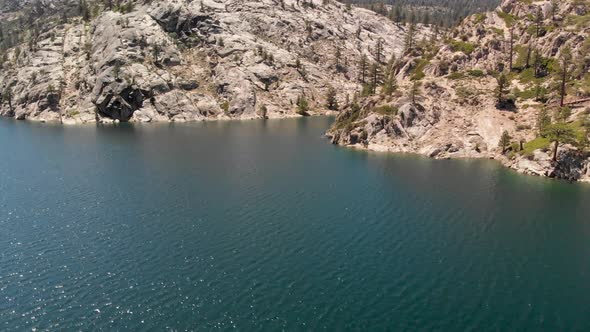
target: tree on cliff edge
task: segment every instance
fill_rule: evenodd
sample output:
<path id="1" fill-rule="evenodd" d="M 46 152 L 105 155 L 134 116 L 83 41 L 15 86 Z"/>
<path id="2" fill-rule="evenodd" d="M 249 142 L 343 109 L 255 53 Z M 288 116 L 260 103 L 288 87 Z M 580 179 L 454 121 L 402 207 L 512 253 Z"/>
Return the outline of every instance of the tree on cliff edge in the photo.
<path id="1" fill-rule="evenodd" d="M 508 132 L 508 131 L 505 130 L 502 134 L 502 135 L 499 142 L 499 147 L 503 148 L 502 149 L 502 154 L 505 154 L 507 150 L 507 148 L 510 144 L 511 137 Z"/>
<path id="2" fill-rule="evenodd" d="M 301 94 L 303 95 L 299 96 L 296 103 L 297 107 L 297 113 L 300 115 L 304 116 L 308 116 L 309 106 L 309 104 L 305 96 L 306 95 Z"/>
<path id="3" fill-rule="evenodd" d="M 554 143 L 553 154 L 553 161 L 557 161 L 557 157 L 558 149 L 560 143 L 568 144 L 572 144 L 576 143 L 576 134 L 574 130 L 568 124 L 564 123 L 556 123 L 548 126 L 545 132 L 546 135 L 549 140 Z"/>
<path id="4" fill-rule="evenodd" d="M 334 87 L 330 86 L 327 91 L 326 96 L 326 107 L 330 110 L 332 110 L 337 111 L 339 107 L 336 97 L 336 91 Z"/>

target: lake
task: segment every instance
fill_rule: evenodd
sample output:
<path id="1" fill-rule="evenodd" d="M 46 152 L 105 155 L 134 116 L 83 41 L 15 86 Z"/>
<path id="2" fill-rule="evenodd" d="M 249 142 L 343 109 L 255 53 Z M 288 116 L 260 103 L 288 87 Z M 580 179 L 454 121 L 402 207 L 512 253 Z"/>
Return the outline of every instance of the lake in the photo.
<path id="1" fill-rule="evenodd" d="M 300 331 L 298 330 L 590 331 L 590 186 L 517 175 L 491 161 L 437 161 L 415 156 L 358 151 L 330 145 L 323 134 L 333 118 L 306 118 L 282 120 L 68 127 L 0 120 L 0 330 L 185 330 Z"/>

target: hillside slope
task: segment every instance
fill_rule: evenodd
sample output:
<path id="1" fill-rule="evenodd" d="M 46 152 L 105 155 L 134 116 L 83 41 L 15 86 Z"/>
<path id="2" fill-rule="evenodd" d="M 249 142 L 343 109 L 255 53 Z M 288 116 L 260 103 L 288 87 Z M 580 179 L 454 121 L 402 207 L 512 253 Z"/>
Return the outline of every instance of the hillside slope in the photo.
<path id="1" fill-rule="evenodd" d="M 377 92 L 358 99 L 358 104 L 341 114 L 332 128 L 328 132 L 334 143 L 384 151 L 418 153 L 437 158 L 496 158 L 508 166 L 524 173 L 575 180 L 590 180 L 590 171 L 588 155 L 588 129 L 590 125 L 590 37 L 590 2 L 577 0 L 555 1 L 537 1 L 505 0 L 496 11 L 472 16 L 446 35 L 424 42 L 418 41 L 405 51 L 404 56 L 383 71 L 392 73 L 397 89 L 392 93 L 380 88 Z M 565 94 L 562 105 L 562 81 Z"/>
<path id="2" fill-rule="evenodd" d="M 3 52 L 0 76 L 0 86 L 3 90 L 0 114 L 21 119 L 69 123 L 118 120 L 123 121 L 184 121 L 225 118 L 282 117 L 325 112 L 325 95 L 332 86 L 341 103 L 357 89 L 356 72 L 350 69 L 360 54 L 372 55 L 378 43 L 383 54 L 401 54 L 405 29 L 366 9 L 350 8 L 333 1 L 264 0 L 260 1 L 229 0 L 126 2 L 108 9 L 108 1 L 95 3 L 56 1 L 21 2 L 16 5 L 3 6 L 2 18 L 5 40 L 16 40 Z M 31 17 L 44 25 L 26 24 Z"/>
<path id="3" fill-rule="evenodd" d="M 397 22 L 420 22 L 426 24 L 434 24 L 447 27 L 454 26 L 467 16 L 476 13 L 492 10 L 500 4 L 500 0 L 347 0 L 353 3 L 375 11 Z"/>

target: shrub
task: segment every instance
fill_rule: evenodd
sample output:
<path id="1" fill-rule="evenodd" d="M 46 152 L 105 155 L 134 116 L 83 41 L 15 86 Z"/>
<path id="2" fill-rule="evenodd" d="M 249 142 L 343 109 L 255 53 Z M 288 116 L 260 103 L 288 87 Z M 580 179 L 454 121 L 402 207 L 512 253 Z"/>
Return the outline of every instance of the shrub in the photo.
<path id="1" fill-rule="evenodd" d="M 458 52 L 459 51 L 465 53 L 466 55 L 470 55 L 475 50 L 476 46 L 477 45 L 468 42 L 452 40 L 450 43 L 451 48 L 454 52 Z"/>
<path id="2" fill-rule="evenodd" d="M 485 73 L 481 70 L 476 69 L 474 70 L 467 71 L 470 76 L 477 77 L 481 77 L 485 76 Z"/>
<path id="3" fill-rule="evenodd" d="M 297 114 L 305 116 L 309 115 L 308 114 L 309 108 L 309 104 L 305 96 L 303 95 L 299 97 L 297 101 Z"/>
<path id="4" fill-rule="evenodd" d="M 398 114 L 398 108 L 395 107 L 390 105 L 383 105 L 381 106 L 375 107 L 372 111 L 376 113 L 384 115 L 388 115 L 393 116 Z"/>
<path id="5" fill-rule="evenodd" d="M 485 20 L 487 16 L 485 13 L 477 13 L 479 14 L 475 14 L 474 17 L 475 23 L 483 23 Z"/>
<path id="6" fill-rule="evenodd" d="M 229 107 L 230 105 L 228 101 L 224 101 L 221 105 L 222 111 L 223 109 L 224 114 L 229 115 Z"/>
<path id="7" fill-rule="evenodd" d="M 453 80 L 457 80 L 465 78 L 465 74 L 461 72 L 453 72 L 447 76 L 447 78 Z"/>
<path id="8" fill-rule="evenodd" d="M 259 110 L 259 113 L 262 119 L 267 119 L 267 115 L 268 111 L 266 105 L 262 105 Z"/>
<path id="9" fill-rule="evenodd" d="M 504 20 L 507 26 L 511 27 L 518 19 L 516 16 L 512 15 L 501 10 L 499 10 L 495 13 L 499 14 L 497 15 Z"/>

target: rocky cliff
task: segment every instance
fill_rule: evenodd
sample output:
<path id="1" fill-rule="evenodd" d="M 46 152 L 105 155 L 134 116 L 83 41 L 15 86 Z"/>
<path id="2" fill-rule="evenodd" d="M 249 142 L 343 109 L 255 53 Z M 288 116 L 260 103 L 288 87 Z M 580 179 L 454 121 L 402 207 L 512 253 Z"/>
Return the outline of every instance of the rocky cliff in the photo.
<path id="1" fill-rule="evenodd" d="M 230 118 L 283 117 L 326 112 L 325 95 L 332 86 L 341 105 L 357 88 L 357 72 L 351 68 L 363 52 L 368 54 L 378 46 L 383 54 L 401 54 L 406 29 L 368 10 L 348 7 L 335 1 L 263 0 L 202 0 L 129 1 L 79 2 L 45 0 L 41 1 L 9 1 L 0 6 L 5 36 L 10 26 L 18 41 L 3 51 L 0 75 L 2 94 L 0 114 L 21 119 L 70 123 L 101 121 L 183 121 Z M 27 23 L 26 18 L 36 14 L 34 21 L 43 24 Z M 305 107 L 297 107 L 298 101 L 306 100 Z"/>
<path id="2" fill-rule="evenodd" d="M 541 1 L 505 0 L 496 11 L 471 16 L 453 30 L 437 35 L 426 41 L 417 40 L 406 49 L 402 57 L 384 68 L 383 86 L 375 92 L 359 96 L 355 105 L 339 115 L 335 124 L 328 132 L 334 143 L 361 148 L 383 151 L 418 153 L 435 158 L 494 158 L 523 173 L 573 180 L 590 181 L 590 160 L 588 153 L 588 129 L 590 125 L 590 22 L 590 2 L 577 0 Z M 553 159 L 554 145 L 558 146 L 557 156 Z M 562 84 L 563 80 L 564 101 L 561 106 Z"/>

